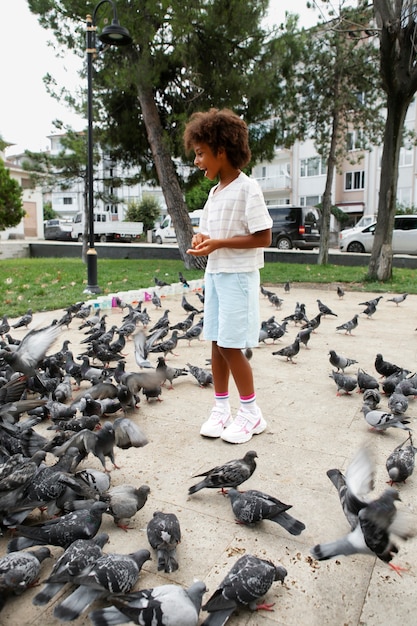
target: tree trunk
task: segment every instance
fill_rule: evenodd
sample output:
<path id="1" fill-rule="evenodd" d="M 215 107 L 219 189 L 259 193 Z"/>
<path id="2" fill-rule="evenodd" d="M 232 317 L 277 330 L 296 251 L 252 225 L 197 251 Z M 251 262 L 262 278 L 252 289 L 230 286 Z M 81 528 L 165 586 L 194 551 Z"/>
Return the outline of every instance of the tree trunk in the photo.
<path id="1" fill-rule="evenodd" d="M 326 265 L 328 260 L 330 229 L 330 221 L 332 201 L 332 188 L 336 163 L 336 152 L 338 140 L 339 128 L 339 113 L 336 108 L 333 115 L 332 133 L 328 158 L 327 163 L 327 167 L 326 182 L 322 202 L 321 230 L 320 235 L 320 246 L 317 264 L 322 265 Z"/>
<path id="2" fill-rule="evenodd" d="M 187 269 L 194 268 L 204 269 L 206 262 L 206 257 L 194 257 L 187 254 L 186 250 L 190 247 L 193 231 L 188 213 L 172 159 L 164 140 L 164 131 L 161 123 L 152 88 L 148 86 L 138 85 L 138 97 L 142 112 L 148 139 L 151 149 L 160 185 L 162 189 L 168 211 L 171 216 L 176 233 L 180 255 Z"/>
<path id="3" fill-rule="evenodd" d="M 375 230 L 374 241 L 368 271 L 368 277 L 373 280 L 386 281 L 392 277 L 392 234 L 396 209 L 397 184 L 398 180 L 398 165 L 405 117 L 409 103 L 404 97 L 397 94 L 393 96 L 388 96 L 387 103 L 387 116 L 385 128 L 383 150 L 381 164 L 380 189 L 379 193 L 377 223 Z"/>

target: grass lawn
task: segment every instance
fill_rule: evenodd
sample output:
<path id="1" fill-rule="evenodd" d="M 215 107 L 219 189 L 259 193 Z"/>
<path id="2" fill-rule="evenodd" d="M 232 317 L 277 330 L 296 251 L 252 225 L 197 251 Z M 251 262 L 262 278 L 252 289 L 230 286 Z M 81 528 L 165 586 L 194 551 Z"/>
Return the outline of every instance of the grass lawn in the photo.
<path id="1" fill-rule="evenodd" d="M 21 315 L 30 307 L 34 312 L 64 308 L 76 302 L 85 301 L 96 297 L 83 293 L 87 283 L 87 270 L 81 259 L 68 259 L 34 258 L 36 259 L 6 259 L 0 261 L 0 316 L 6 315 L 13 317 Z M 365 292 L 417 293 L 415 270 L 401 269 L 394 268 L 392 281 L 384 283 L 365 281 L 366 267 L 328 266 L 285 263 L 267 263 L 261 271 L 261 283 L 268 285 L 281 285 L 287 281 L 292 283 L 343 284 L 349 289 Z M 169 283 L 178 282 L 178 271 L 182 272 L 186 278 L 190 280 L 203 278 L 203 272 L 199 270 L 185 270 L 182 261 L 160 260 L 126 260 L 98 259 L 98 282 L 103 295 L 139 289 L 154 286 L 154 276 Z"/>

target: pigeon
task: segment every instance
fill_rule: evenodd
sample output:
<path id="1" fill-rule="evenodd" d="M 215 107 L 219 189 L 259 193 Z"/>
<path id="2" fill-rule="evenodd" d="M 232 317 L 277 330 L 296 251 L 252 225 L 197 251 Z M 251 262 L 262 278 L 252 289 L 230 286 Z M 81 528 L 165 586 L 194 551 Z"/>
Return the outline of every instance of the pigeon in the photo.
<path id="1" fill-rule="evenodd" d="M 390 480 L 391 486 L 395 483 L 405 482 L 413 473 L 415 464 L 415 457 L 417 450 L 413 445 L 411 433 L 410 434 L 406 441 L 397 446 L 389 456 L 386 461 L 386 467 Z"/>
<path id="2" fill-rule="evenodd" d="M 395 415 L 395 414 L 376 409 L 372 410 L 367 404 L 363 404 L 362 411 L 366 421 L 368 423 L 372 430 L 379 431 L 384 431 L 391 427 L 400 428 L 406 430 L 411 430 L 406 424 L 410 423 L 401 415 Z"/>
<path id="3" fill-rule="evenodd" d="M 168 283 L 164 281 L 159 279 L 155 276 L 154 275 L 154 279 L 155 285 L 159 287 L 170 286 L 170 283 Z"/>
<path id="4" fill-rule="evenodd" d="M 354 359 L 350 358 L 337 354 L 335 350 L 330 350 L 329 352 L 330 358 L 329 356 L 329 361 L 332 366 L 337 368 L 337 372 L 338 371 L 342 370 L 342 373 L 347 368 L 359 362 Z"/>
<path id="5" fill-rule="evenodd" d="M 381 400 L 381 396 L 378 390 L 376 389 L 370 388 L 372 389 L 365 389 L 364 393 L 363 394 L 363 403 L 368 405 L 369 406 L 371 410 L 373 410 L 377 408 Z"/>
<path id="6" fill-rule="evenodd" d="M 350 555 L 359 553 L 372 555 L 389 564 L 397 572 L 400 568 L 390 563 L 398 549 L 393 540 L 392 535 L 396 535 L 405 540 L 414 536 L 417 531 L 417 527 L 410 513 L 406 511 L 398 511 L 395 505 L 395 501 L 399 500 L 399 494 L 394 488 L 387 488 L 380 497 L 365 503 L 358 513 L 358 524 L 349 534 L 332 542 L 315 545 L 311 550 L 312 556 L 318 560 L 326 560 L 341 555 Z"/>
<path id="7" fill-rule="evenodd" d="M 9 351 L 5 349 L 0 350 L 0 359 L 3 358 L 11 367 L 16 372 L 20 372 L 28 377 L 36 377 L 38 373 L 38 368 L 44 358 L 46 353 L 61 333 L 61 328 L 57 325 L 51 325 L 41 329 L 29 331 L 23 338 L 15 351 Z"/>
<path id="8" fill-rule="evenodd" d="M 336 291 L 339 298 L 340 299 L 342 299 L 344 297 L 345 293 L 344 289 L 340 286 L 338 284 Z"/>
<path id="9" fill-rule="evenodd" d="M 185 312 L 188 313 L 195 312 L 193 313 L 198 314 L 202 312 L 202 311 L 197 309 L 196 307 L 187 301 L 187 299 L 183 293 L 181 301 L 181 305 Z"/>
<path id="10" fill-rule="evenodd" d="M 344 330 L 346 334 L 351 335 L 353 330 L 358 326 L 358 322 L 359 316 L 358 314 L 355 314 L 353 318 L 345 323 L 340 325 L 336 327 L 336 330 Z"/>
<path id="11" fill-rule="evenodd" d="M 188 370 L 198 383 L 200 387 L 205 387 L 209 385 L 209 384 L 213 384 L 213 379 L 212 372 L 207 369 L 187 363 Z"/>
<path id="12" fill-rule="evenodd" d="M 100 430 L 96 432 L 85 429 L 73 435 L 62 445 L 53 449 L 53 454 L 59 457 L 68 450 L 68 448 L 74 447 L 78 449 L 78 454 L 75 459 L 74 463 L 76 467 L 90 452 L 99 459 L 106 472 L 106 456 L 110 459 L 115 469 L 119 469 L 115 462 L 114 452 L 115 440 L 115 433 L 113 424 L 107 420 Z"/>
<path id="13" fill-rule="evenodd" d="M 302 329 L 298 332 L 296 337 L 299 339 L 300 343 L 302 343 L 308 350 L 308 345 L 307 345 L 311 337 L 312 331 L 313 333 L 313 328 L 305 328 L 307 329 Z"/>
<path id="14" fill-rule="evenodd" d="M 401 303 L 405 301 L 405 300 L 409 294 L 407 293 L 403 293 L 403 294 L 396 296 L 390 299 L 387 299 L 387 302 L 394 302 L 396 305 L 397 306 Z"/>
<path id="15" fill-rule="evenodd" d="M 79 539 L 72 542 L 56 562 L 51 572 L 46 580 L 45 580 L 41 590 L 33 598 L 32 603 L 37 606 L 43 606 L 49 603 L 52 598 L 63 589 L 66 583 L 71 581 L 72 577 L 80 573 L 87 568 L 95 563 L 98 558 L 103 554 L 102 549 L 109 539 L 108 533 L 100 533 L 91 539 Z"/>
<path id="16" fill-rule="evenodd" d="M 249 490 L 241 492 L 233 488 L 228 491 L 228 497 L 230 498 L 232 509 L 238 523 L 249 525 L 255 524 L 263 520 L 267 520 L 272 521 L 280 525 L 292 535 L 299 535 L 305 528 L 305 524 L 291 516 L 287 512 L 292 506 L 283 503 L 276 498 L 263 492 L 256 490 Z"/>
<path id="17" fill-rule="evenodd" d="M 317 315 L 306 322 L 301 326 L 301 329 L 309 328 L 313 328 L 313 333 L 319 327 L 321 322 L 321 318 L 323 314 L 319 312 Z"/>
<path id="18" fill-rule="evenodd" d="M 171 337 L 159 343 L 154 344 L 149 350 L 149 352 L 162 352 L 166 358 L 166 354 L 170 353 L 175 356 L 179 356 L 173 352 L 177 346 L 178 340 L 178 330 L 173 330 Z"/>
<path id="19" fill-rule="evenodd" d="M 207 591 L 205 583 L 197 581 L 186 590 L 181 585 L 167 584 L 137 591 L 126 594 L 122 594 L 109 598 L 113 606 L 91 612 L 88 617 L 94 626 L 109 626 L 131 622 L 138 624 L 148 624 L 154 626 L 197 626 L 203 595 Z"/>
<path id="20" fill-rule="evenodd" d="M 155 291 L 154 290 L 152 296 L 151 301 L 153 305 L 154 305 L 156 309 L 161 308 L 162 308 L 162 304 L 161 299 Z"/>
<path id="21" fill-rule="evenodd" d="M 8 316 L 4 314 L 1 322 L 0 325 L 0 334 L 2 338 L 9 333 L 11 327 L 8 321 Z"/>
<path id="22" fill-rule="evenodd" d="M 372 317 L 375 313 L 377 309 L 377 308 L 376 304 L 372 303 L 368 305 L 362 313 L 366 315 L 368 319 L 371 319 Z"/>
<path id="23" fill-rule="evenodd" d="M 187 317 L 186 319 L 179 322 L 169 327 L 170 330 L 178 330 L 184 332 L 188 330 L 192 325 L 194 321 L 194 318 L 196 314 L 195 312 L 191 312 Z"/>
<path id="24" fill-rule="evenodd" d="M 278 309 L 281 309 L 281 307 L 283 303 L 283 299 L 281 298 L 276 294 L 273 293 L 268 296 L 268 298 L 269 302 Z"/>
<path id="25" fill-rule="evenodd" d="M 191 345 L 191 341 L 195 339 L 199 339 L 199 341 L 203 330 L 203 319 L 205 318 L 201 317 L 199 321 L 190 328 L 182 335 L 178 336 L 178 340 L 182 339 L 186 339 L 188 340 L 188 344 Z"/>
<path id="26" fill-rule="evenodd" d="M 17 321 L 15 323 L 10 326 L 15 329 L 19 328 L 24 327 L 27 329 L 30 323 L 32 322 L 33 318 L 33 314 L 32 309 L 28 309 L 26 313 Z"/>
<path id="27" fill-rule="evenodd" d="M 249 554 L 245 554 L 237 560 L 215 591 L 203 606 L 203 610 L 209 612 L 209 616 L 203 621 L 202 626 L 220 626 L 225 624 L 236 609 L 246 606 L 252 611 L 261 610 L 271 611 L 273 604 L 264 603 L 256 604 L 259 599 L 265 596 L 275 581 L 279 581 L 283 584 L 288 571 L 283 567 L 274 565 L 271 561 Z"/>
<path id="28" fill-rule="evenodd" d="M 345 475 L 338 469 L 331 469 L 326 472 L 328 477 L 331 481 L 337 490 L 342 508 L 346 518 L 352 530 L 354 530 L 360 521 L 358 516 L 360 509 L 366 506 L 366 498 L 373 488 L 375 473 L 374 463 L 370 451 L 367 447 L 361 447 L 348 466 Z"/>
<path id="29" fill-rule="evenodd" d="M 403 369 L 401 367 L 388 361 L 386 361 L 381 353 L 377 353 L 374 364 L 377 372 L 383 377 L 387 377 L 393 374 L 397 373 Z"/>
<path id="30" fill-rule="evenodd" d="M 21 550 L 10 553 L 0 558 L 0 612 L 8 599 L 11 595 L 20 595 L 29 587 L 34 585 L 39 577 L 42 562 L 47 558 L 52 556 L 51 551 L 46 547 L 41 547 L 34 550 L 28 551 Z"/>
<path id="31" fill-rule="evenodd" d="M 286 346 L 279 350 L 272 352 L 272 355 L 278 355 L 286 357 L 286 361 L 291 363 L 296 364 L 292 359 L 298 354 L 300 347 L 300 340 L 297 335 L 293 343 L 287 346 Z"/>
<path id="32" fill-rule="evenodd" d="M 256 468 L 255 458 L 257 458 L 257 453 L 252 450 L 246 452 L 243 458 L 231 460 L 222 465 L 217 466 L 203 473 L 193 476 L 194 477 L 204 476 L 204 479 L 195 485 L 190 487 L 188 493 L 191 495 L 204 488 L 220 488 L 223 493 L 226 488 L 236 488 L 251 477 Z"/>
<path id="33" fill-rule="evenodd" d="M 62 547 L 66 549 L 71 543 L 77 539 L 89 539 L 94 537 L 97 533 L 100 527 L 103 513 L 107 509 L 107 505 L 103 502 L 97 501 L 88 509 L 84 509 L 66 514 L 60 517 L 51 519 L 44 522 L 30 526 L 16 525 L 16 532 L 21 535 L 10 540 L 7 547 L 8 553 L 36 545 L 52 545 Z"/>
<path id="34" fill-rule="evenodd" d="M 404 414 L 407 410 L 409 405 L 407 397 L 403 394 L 399 392 L 394 391 L 391 395 L 388 400 L 388 408 L 392 413 L 396 415 L 400 415 Z"/>
<path id="35" fill-rule="evenodd" d="M 335 313 L 326 305 L 319 299 L 317 299 L 317 302 L 319 310 L 324 316 L 329 315 L 331 315 L 337 317 L 337 314 Z"/>
<path id="36" fill-rule="evenodd" d="M 288 281 L 286 281 L 284 285 L 284 291 L 285 293 L 289 293 L 291 288 L 290 282 Z"/>
<path id="37" fill-rule="evenodd" d="M 417 380 L 413 377 L 409 378 L 406 378 L 397 383 L 394 389 L 394 391 L 406 396 L 417 396 Z"/>
<path id="38" fill-rule="evenodd" d="M 128 554 L 104 554 L 96 560 L 93 566 L 72 577 L 71 582 L 79 586 L 68 596 L 54 608 L 54 616 L 63 621 L 71 621 L 78 618 L 95 600 L 106 597 L 109 593 L 114 594 L 130 592 L 138 580 L 142 568 L 145 562 L 150 560 L 150 552 L 144 548 Z"/>
<path id="39" fill-rule="evenodd" d="M 273 294 L 273 292 L 267 289 L 262 285 L 260 285 L 260 290 L 263 296 L 267 298 L 268 298 L 268 296 Z"/>
<path id="40" fill-rule="evenodd" d="M 393 394 L 397 390 L 398 392 L 398 384 L 402 382 L 406 377 L 408 372 L 405 370 L 399 370 L 391 374 L 385 378 L 381 385 L 383 391 L 385 395 L 389 396 Z"/>
<path id="41" fill-rule="evenodd" d="M 357 386 L 357 378 L 353 376 L 349 376 L 345 374 L 333 370 L 329 376 L 333 379 L 337 387 L 337 391 L 336 395 L 340 397 L 342 390 L 348 396 Z"/>
<path id="42" fill-rule="evenodd" d="M 164 376 L 164 380 L 160 383 L 163 384 L 168 380 L 170 384 L 169 389 L 173 389 L 173 380 L 182 376 L 188 375 L 189 371 L 185 368 L 176 368 L 168 366 L 167 365 L 164 357 L 158 357 L 157 369 L 162 371 Z"/>
<path id="43" fill-rule="evenodd" d="M 374 377 L 363 370 L 363 369 L 359 368 L 357 374 L 357 381 L 359 390 L 363 392 L 370 389 L 379 389 L 379 385 L 378 381 Z"/>
<path id="44" fill-rule="evenodd" d="M 190 286 L 189 284 L 183 275 L 181 271 L 179 271 L 178 274 L 179 280 L 183 285 L 184 287 L 189 288 Z"/>
<path id="45" fill-rule="evenodd" d="M 148 359 L 148 351 L 146 347 L 146 336 L 143 330 L 139 330 L 133 335 L 134 349 L 134 353 L 136 364 L 141 368 L 152 368 L 152 365 Z"/>
<path id="46" fill-rule="evenodd" d="M 377 306 L 379 302 L 383 297 L 384 296 L 379 296 L 375 298 L 370 300 L 359 303 L 359 306 Z"/>
<path id="47" fill-rule="evenodd" d="M 108 503 L 108 509 L 106 512 L 113 516 L 116 525 L 124 530 L 128 530 L 127 522 L 141 509 L 143 508 L 147 500 L 150 490 L 149 485 L 142 485 L 137 488 L 131 485 L 122 484 L 112 488 L 103 495 L 103 500 Z"/>
<path id="48" fill-rule="evenodd" d="M 181 539 L 180 523 L 176 515 L 172 513 L 164 513 L 160 511 L 155 511 L 152 518 L 147 525 L 147 534 L 148 540 L 151 546 L 157 553 L 157 567 L 158 571 L 162 570 L 166 573 L 171 573 L 177 570 L 179 566 L 176 557 L 176 549 Z"/>

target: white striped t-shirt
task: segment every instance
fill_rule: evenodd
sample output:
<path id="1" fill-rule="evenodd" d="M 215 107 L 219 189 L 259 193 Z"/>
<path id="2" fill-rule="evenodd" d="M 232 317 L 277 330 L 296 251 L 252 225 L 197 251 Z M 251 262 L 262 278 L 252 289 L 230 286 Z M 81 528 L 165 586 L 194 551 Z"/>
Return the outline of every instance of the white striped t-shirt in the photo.
<path id="1" fill-rule="evenodd" d="M 213 239 L 221 239 L 250 234 L 271 228 L 272 220 L 268 212 L 261 189 L 256 180 L 250 178 L 241 171 L 238 177 L 223 189 L 214 193 L 217 187 L 213 187 L 206 202 L 200 224 L 200 231 Z M 206 271 L 212 273 L 220 273 L 251 272 L 264 266 L 264 248 L 237 249 L 227 248 L 220 248 L 211 253 L 208 257 Z"/>

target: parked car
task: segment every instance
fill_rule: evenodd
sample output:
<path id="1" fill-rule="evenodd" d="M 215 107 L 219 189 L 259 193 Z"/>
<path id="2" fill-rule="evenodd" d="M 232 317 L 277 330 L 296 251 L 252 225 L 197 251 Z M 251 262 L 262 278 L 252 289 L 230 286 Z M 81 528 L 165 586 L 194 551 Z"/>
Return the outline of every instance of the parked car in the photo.
<path id="1" fill-rule="evenodd" d="M 417 215 L 397 215 L 394 219 L 394 226 L 392 240 L 392 244 L 393 254 L 417 254 Z M 358 253 L 371 252 L 373 245 L 376 222 L 358 231 L 347 233 L 343 237 L 343 230 L 340 234 L 339 247 L 342 252 L 354 252 Z"/>
<path id="2" fill-rule="evenodd" d="M 45 240 L 71 240 L 72 224 L 71 220 L 64 220 L 56 218 L 57 219 L 51 219 L 44 222 L 44 236 Z"/>
<path id="3" fill-rule="evenodd" d="M 280 250 L 288 250 L 294 248 L 307 250 L 319 247 L 320 241 L 320 215 L 317 208 L 310 206 L 300 206 L 281 205 L 277 206 L 267 206 L 268 210 L 273 220 L 271 246 L 276 247 Z"/>
<path id="4" fill-rule="evenodd" d="M 346 236 L 356 232 L 362 231 L 366 227 L 376 222 L 376 215 L 372 214 L 368 215 L 363 215 L 356 224 L 352 227 L 346 228 L 339 232 L 339 241 Z"/>
<path id="5" fill-rule="evenodd" d="M 156 243 L 160 244 L 167 243 L 176 243 L 177 241 L 176 235 L 171 216 L 167 215 L 163 220 L 160 225 L 155 231 L 152 236 L 152 240 Z M 197 210 L 189 213 L 189 215 L 194 232 L 198 232 L 201 216 L 203 212 L 202 210 Z"/>

